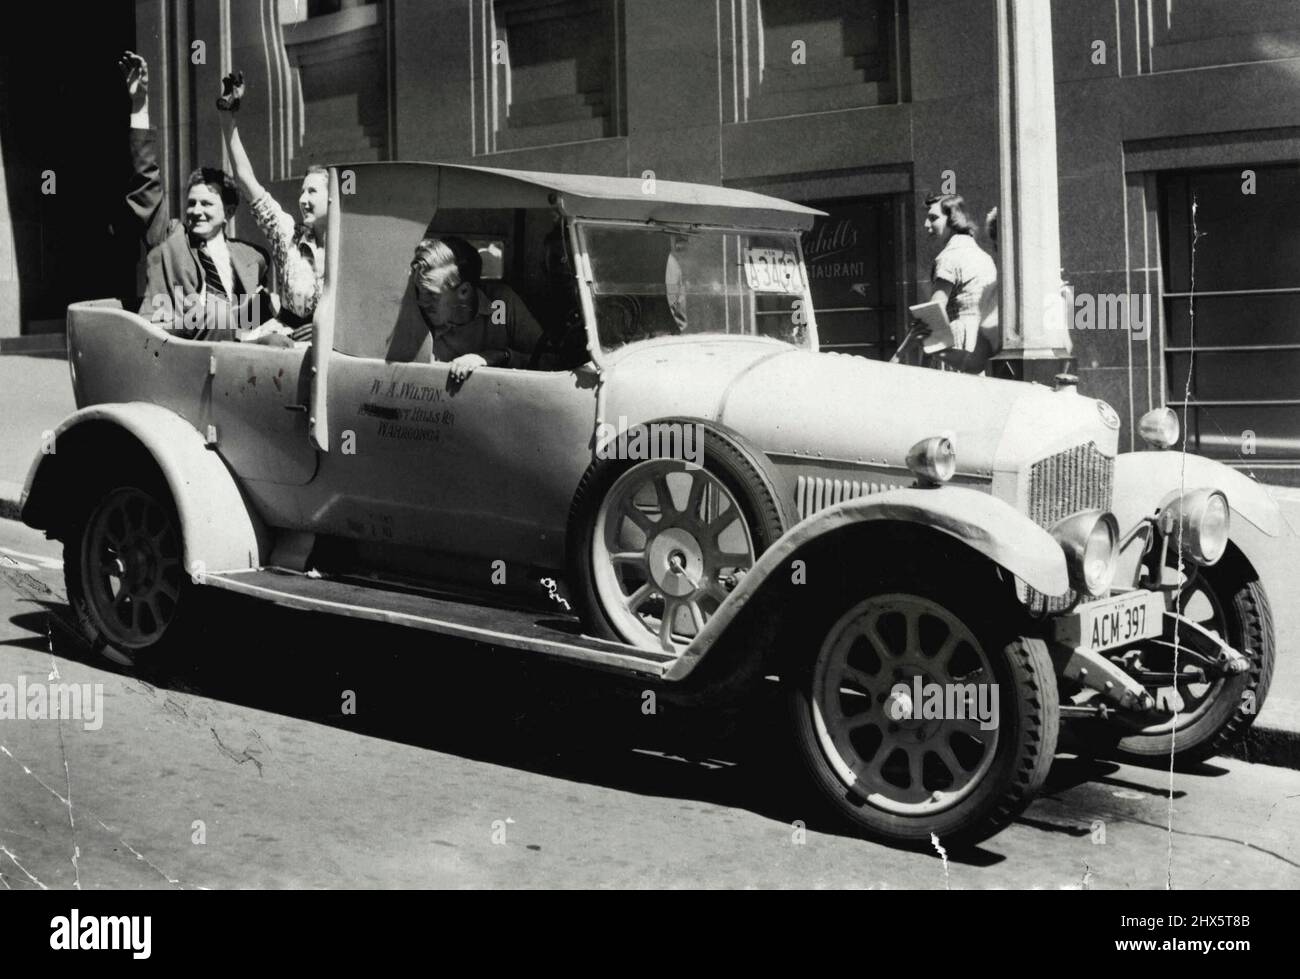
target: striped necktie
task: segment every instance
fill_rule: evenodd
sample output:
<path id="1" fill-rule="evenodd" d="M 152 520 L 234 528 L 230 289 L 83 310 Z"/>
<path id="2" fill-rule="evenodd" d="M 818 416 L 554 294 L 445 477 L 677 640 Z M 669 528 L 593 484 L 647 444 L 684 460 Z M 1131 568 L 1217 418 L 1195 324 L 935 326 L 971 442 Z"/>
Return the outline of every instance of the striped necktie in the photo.
<path id="1" fill-rule="evenodd" d="M 205 286 L 210 296 L 229 300 L 229 295 L 220 276 L 214 259 L 208 251 L 206 243 L 201 243 L 197 250 L 204 277 Z"/>

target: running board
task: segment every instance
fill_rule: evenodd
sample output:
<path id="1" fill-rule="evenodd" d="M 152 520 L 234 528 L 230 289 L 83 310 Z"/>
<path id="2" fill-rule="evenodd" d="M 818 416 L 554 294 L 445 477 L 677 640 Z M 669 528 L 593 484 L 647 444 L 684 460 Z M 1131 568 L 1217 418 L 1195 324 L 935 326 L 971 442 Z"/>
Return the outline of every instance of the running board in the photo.
<path id="1" fill-rule="evenodd" d="M 321 612 L 397 625 L 513 649 L 525 650 L 626 674 L 660 679 L 677 660 L 676 654 L 644 649 L 581 634 L 579 620 L 571 615 L 493 607 L 462 600 L 438 597 L 274 569 L 206 573 L 204 584 L 297 610 Z"/>

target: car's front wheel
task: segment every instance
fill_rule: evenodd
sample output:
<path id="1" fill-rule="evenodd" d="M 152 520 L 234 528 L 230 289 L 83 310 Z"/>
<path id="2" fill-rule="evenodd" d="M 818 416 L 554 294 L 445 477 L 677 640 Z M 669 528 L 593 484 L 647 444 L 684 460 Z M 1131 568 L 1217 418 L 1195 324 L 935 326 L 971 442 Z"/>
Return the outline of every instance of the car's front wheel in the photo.
<path id="1" fill-rule="evenodd" d="M 1056 748 L 1059 720 L 1056 680 L 1047 648 L 1041 640 L 1005 634 L 991 605 L 962 595 L 960 589 L 884 586 L 828 607 L 814 635 L 816 644 L 786 672 L 787 699 L 800 757 L 822 795 L 842 818 L 868 837 L 893 845 L 912 846 L 929 844 L 932 833 L 946 847 L 974 844 L 998 831 L 1027 806 L 1045 780 Z"/>
<path id="2" fill-rule="evenodd" d="M 1191 765 L 1226 751 L 1242 736 L 1258 714 L 1269 689 L 1275 658 L 1275 638 L 1271 608 L 1257 574 L 1241 554 L 1233 549 L 1216 565 L 1203 568 L 1179 595 L 1179 612 L 1205 629 L 1217 635 L 1248 660 L 1247 669 L 1240 673 L 1209 675 L 1188 654 L 1177 661 L 1177 684 L 1158 683 L 1147 687 L 1156 702 L 1155 719 L 1140 730 L 1122 737 L 1114 732 L 1110 740 L 1120 757 L 1135 760 L 1173 759 L 1176 765 Z M 1174 656 L 1166 650 L 1143 653 L 1141 664 L 1145 670 L 1171 675 L 1175 667 Z"/>
<path id="3" fill-rule="evenodd" d="M 176 646 L 184 638 L 184 613 L 192 611 L 194 589 L 184 570 L 181 533 L 175 509 L 165 487 L 144 479 L 116 486 L 89 500 L 66 535 L 64 566 L 68 600 L 81 634 L 93 646 L 140 665 Z"/>

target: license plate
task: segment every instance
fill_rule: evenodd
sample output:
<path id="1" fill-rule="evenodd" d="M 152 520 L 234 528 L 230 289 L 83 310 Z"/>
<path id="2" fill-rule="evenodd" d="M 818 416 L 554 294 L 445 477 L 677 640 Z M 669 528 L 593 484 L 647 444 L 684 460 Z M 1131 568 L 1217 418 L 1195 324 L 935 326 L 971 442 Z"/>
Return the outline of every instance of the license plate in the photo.
<path id="1" fill-rule="evenodd" d="M 757 292 L 798 294 L 801 290 L 797 257 L 795 252 L 769 248 L 747 248 L 745 258 L 745 273 L 749 288 Z"/>
<path id="2" fill-rule="evenodd" d="M 1123 595 L 1082 606 L 1058 620 L 1057 630 L 1059 639 L 1071 646 L 1092 651 L 1102 651 L 1160 635 L 1163 630 L 1163 614 L 1165 610 L 1165 599 L 1163 594 L 1142 591 Z"/>

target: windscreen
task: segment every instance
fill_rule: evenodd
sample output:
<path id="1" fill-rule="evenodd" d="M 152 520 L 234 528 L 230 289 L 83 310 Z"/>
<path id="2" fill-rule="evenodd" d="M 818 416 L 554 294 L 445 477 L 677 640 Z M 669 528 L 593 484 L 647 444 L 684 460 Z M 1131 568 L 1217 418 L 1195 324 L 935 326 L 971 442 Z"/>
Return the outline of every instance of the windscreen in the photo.
<path id="1" fill-rule="evenodd" d="M 801 347 L 810 347 L 812 313 L 796 235 L 789 233 L 612 226 L 585 224 L 579 229 L 591 272 L 591 285 L 601 347 L 606 351 L 653 337 L 693 334 L 765 336 Z"/>

